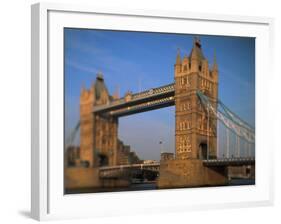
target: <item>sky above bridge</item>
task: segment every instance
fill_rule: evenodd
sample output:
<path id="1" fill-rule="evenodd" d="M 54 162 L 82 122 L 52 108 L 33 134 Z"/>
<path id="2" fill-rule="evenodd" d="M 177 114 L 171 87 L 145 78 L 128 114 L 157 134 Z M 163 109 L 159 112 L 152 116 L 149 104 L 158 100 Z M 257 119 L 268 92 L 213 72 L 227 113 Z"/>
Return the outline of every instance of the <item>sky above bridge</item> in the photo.
<path id="1" fill-rule="evenodd" d="M 65 29 L 65 113 L 65 136 L 66 138 L 79 120 L 79 99 L 82 85 L 88 88 L 95 79 L 98 72 L 102 72 L 109 91 L 111 95 L 117 91 L 121 97 L 128 91 L 137 92 L 164 85 L 174 82 L 174 65 L 178 47 L 183 58 L 185 54 L 189 55 L 193 45 L 193 40 L 195 35 L 134 32 L 76 29 Z M 219 70 L 219 96 L 220 100 L 243 119 L 255 127 L 255 39 L 247 37 L 235 37 L 199 35 L 204 55 L 212 66 L 215 51 Z M 175 119 L 174 114 L 175 107 L 166 108 L 119 118 L 119 137 L 125 144 L 129 144 L 141 159 L 159 159 L 161 147 L 163 151 L 174 152 Z M 79 135 L 75 142 L 79 145 Z M 158 145 L 161 140 L 163 145 Z"/>

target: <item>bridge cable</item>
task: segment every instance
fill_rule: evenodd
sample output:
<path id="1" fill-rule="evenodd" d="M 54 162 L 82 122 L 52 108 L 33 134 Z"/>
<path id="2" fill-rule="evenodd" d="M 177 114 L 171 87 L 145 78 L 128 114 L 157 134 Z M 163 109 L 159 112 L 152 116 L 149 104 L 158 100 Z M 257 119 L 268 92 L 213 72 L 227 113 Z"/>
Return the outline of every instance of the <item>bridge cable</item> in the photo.
<path id="1" fill-rule="evenodd" d="M 226 144 L 225 151 L 225 157 L 228 158 L 228 129 L 227 128 L 225 129 L 226 135 L 225 133 L 226 137 L 226 139 L 225 146 Z"/>
<path id="2" fill-rule="evenodd" d="M 72 130 L 70 134 L 66 139 L 65 144 L 65 150 L 70 146 L 72 145 L 75 139 L 77 133 L 80 127 L 80 121 L 78 121 L 78 122 Z"/>
<path id="3" fill-rule="evenodd" d="M 229 112 L 231 111 L 225 112 L 221 111 L 214 108 L 211 104 L 208 97 L 201 92 L 202 91 L 197 91 L 197 94 L 205 109 L 209 109 L 215 116 L 218 119 L 229 129 L 237 135 L 238 135 L 246 140 L 246 141 L 255 143 L 254 142 L 255 140 L 255 136 L 254 129 L 249 129 L 249 126 L 239 118 L 236 118 L 239 120 L 237 121 L 230 117 L 235 113 Z"/>

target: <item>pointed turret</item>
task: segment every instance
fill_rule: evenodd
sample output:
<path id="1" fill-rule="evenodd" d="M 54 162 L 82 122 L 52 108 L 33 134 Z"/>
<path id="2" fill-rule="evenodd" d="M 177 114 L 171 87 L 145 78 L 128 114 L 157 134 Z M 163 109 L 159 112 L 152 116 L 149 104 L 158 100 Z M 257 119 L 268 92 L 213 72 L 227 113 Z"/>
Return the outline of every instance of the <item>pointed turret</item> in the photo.
<path id="1" fill-rule="evenodd" d="M 181 71 L 181 65 L 182 61 L 181 63 L 180 49 L 178 47 L 177 52 L 176 63 L 174 67 L 175 67 L 175 76 L 177 76 Z"/>
<path id="2" fill-rule="evenodd" d="M 216 57 L 216 53 L 214 50 L 214 55 L 213 68 L 212 69 L 214 73 L 214 71 L 218 72 L 218 67 Z"/>
<path id="3" fill-rule="evenodd" d="M 181 64 L 181 58 L 180 54 L 180 50 L 178 47 L 177 51 L 176 64 L 176 65 Z"/>
<path id="4" fill-rule="evenodd" d="M 197 60 L 201 61 L 201 60 L 205 59 L 204 55 L 203 55 L 201 47 L 201 43 L 199 37 L 195 37 L 194 39 L 193 48 L 191 52 L 189 57 L 190 57 L 191 60 Z"/>
<path id="5" fill-rule="evenodd" d="M 201 69 L 198 68 L 201 66 L 201 63 L 205 58 L 202 52 L 200 40 L 198 37 L 195 37 L 193 47 L 189 57 L 191 62 L 191 71 L 193 72 L 197 72 Z"/>
<path id="6" fill-rule="evenodd" d="M 184 72 L 188 72 L 189 70 L 189 59 L 187 55 L 185 55 L 182 61 L 182 71 Z"/>
<path id="7" fill-rule="evenodd" d="M 90 91 L 94 102 L 95 102 L 96 98 L 96 92 L 95 87 L 95 83 L 93 80 L 92 83 Z"/>
<path id="8" fill-rule="evenodd" d="M 106 86 L 104 82 L 103 74 L 100 72 L 98 72 L 95 83 L 95 94 L 96 100 L 103 104 L 103 103 L 107 103 L 109 99 L 109 93 Z"/>

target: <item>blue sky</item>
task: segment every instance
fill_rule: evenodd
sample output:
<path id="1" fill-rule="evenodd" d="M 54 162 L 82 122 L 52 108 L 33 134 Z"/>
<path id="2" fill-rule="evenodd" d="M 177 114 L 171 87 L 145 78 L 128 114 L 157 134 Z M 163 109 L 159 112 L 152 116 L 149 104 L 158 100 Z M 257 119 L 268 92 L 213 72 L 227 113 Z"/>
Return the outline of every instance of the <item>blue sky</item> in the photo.
<path id="1" fill-rule="evenodd" d="M 190 53 L 195 35 L 134 32 L 76 29 L 65 29 L 65 128 L 67 137 L 79 119 L 79 102 L 80 92 L 83 85 L 88 88 L 95 79 L 98 71 L 102 72 L 109 91 L 112 95 L 118 88 L 121 97 L 129 90 L 135 92 L 174 82 L 174 65 L 178 47 L 182 56 Z M 199 35 L 204 55 L 212 66 L 215 51 L 219 70 L 219 98 L 234 112 L 255 127 L 255 38 L 239 37 L 211 36 Z M 142 159 L 159 159 L 160 151 L 159 140 L 164 141 L 163 147 L 165 151 L 174 152 L 174 106 L 162 109 L 119 118 L 119 138 L 132 147 Z M 78 137 L 75 142 L 80 142 Z"/>

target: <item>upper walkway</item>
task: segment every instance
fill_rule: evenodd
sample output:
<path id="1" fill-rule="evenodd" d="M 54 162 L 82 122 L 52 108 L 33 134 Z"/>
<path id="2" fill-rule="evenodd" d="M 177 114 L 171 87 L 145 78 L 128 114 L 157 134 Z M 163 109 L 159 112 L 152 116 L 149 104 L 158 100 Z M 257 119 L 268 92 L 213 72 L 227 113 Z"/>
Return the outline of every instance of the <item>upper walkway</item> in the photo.
<path id="1" fill-rule="evenodd" d="M 101 113 L 105 114 L 108 113 L 112 116 L 117 116 L 128 115 L 126 114 L 141 112 L 145 110 L 152 110 L 161 107 L 169 106 L 174 105 L 174 98 L 175 92 L 174 83 L 172 83 L 167 85 L 155 88 L 134 94 L 128 93 L 125 97 L 111 101 L 111 102 L 105 105 L 95 105 L 93 108 L 93 113 Z"/>

